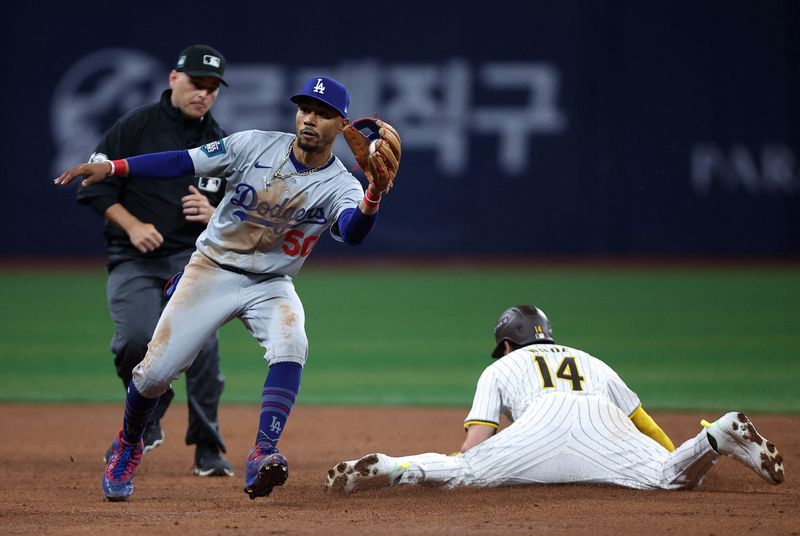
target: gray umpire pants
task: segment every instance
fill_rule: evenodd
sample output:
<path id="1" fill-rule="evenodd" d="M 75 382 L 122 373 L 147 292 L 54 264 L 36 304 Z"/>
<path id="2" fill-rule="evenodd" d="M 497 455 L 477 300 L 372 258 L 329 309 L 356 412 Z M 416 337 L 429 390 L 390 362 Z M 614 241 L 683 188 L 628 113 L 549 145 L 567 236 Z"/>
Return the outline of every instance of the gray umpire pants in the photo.
<path id="1" fill-rule="evenodd" d="M 145 356 L 147 347 L 166 301 L 163 292 L 164 283 L 173 275 L 183 270 L 191 255 L 191 250 L 160 258 L 126 260 L 112 267 L 107 280 L 107 298 L 109 311 L 116 327 L 111 346 L 117 372 L 127 389 L 132 377 L 132 370 Z M 220 366 L 218 338 L 215 334 L 205 342 L 193 364 L 186 372 L 187 396 L 190 402 L 188 410 L 189 420 L 185 441 L 187 445 L 195 444 L 216 445 L 217 441 L 213 428 L 218 432 L 218 406 L 224 386 L 224 379 Z M 162 418 L 174 394 L 170 389 L 162 397 L 152 419 L 156 420 Z"/>

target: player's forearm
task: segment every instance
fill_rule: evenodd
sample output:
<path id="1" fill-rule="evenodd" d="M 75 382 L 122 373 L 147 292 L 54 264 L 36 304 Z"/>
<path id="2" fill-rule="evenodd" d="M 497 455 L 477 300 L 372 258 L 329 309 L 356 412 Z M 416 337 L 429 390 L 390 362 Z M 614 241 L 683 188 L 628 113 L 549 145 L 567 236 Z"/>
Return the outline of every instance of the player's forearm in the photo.
<path id="1" fill-rule="evenodd" d="M 495 434 L 497 430 L 497 426 L 490 424 L 484 424 L 472 423 L 467 429 L 467 436 L 460 449 L 462 453 L 481 443 Z"/>
<path id="2" fill-rule="evenodd" d="M 653 439 L 669 451 L 672 452 L 676 449 L 671 439 L 667 435 L 649 415 L 644 410 L 640 405 L 629 417 L 639 431 Z"/>
<path id="3" fill-rule="evenodd" d="M 147 178 L 176 178 L 195 174 L 194 165 L 187 150 L 178 150 L 153 153 L 130 157 L 120 160 L 111 161 L 112 169 L 111 175 Z"/>
<path id="4" fill-rule="evenodd" d="M 110 222 L 122 228 L 129 236 L 135 226 L 141 223 L 141 221 L 130 213 L 121 203 L 115 203 L 107 208 L 103 216 Z"/>
<path id="5" fill-rule="evenodd" d="M 364 214 L 360 208 L 353 209 L 346 209 L 341 215 L 338 220 L 339 231 L 343 241 L 352 245 L 356 245 L 362 242 L 373 228 L 377 219 L 377 213 L 369 214 Z"/>

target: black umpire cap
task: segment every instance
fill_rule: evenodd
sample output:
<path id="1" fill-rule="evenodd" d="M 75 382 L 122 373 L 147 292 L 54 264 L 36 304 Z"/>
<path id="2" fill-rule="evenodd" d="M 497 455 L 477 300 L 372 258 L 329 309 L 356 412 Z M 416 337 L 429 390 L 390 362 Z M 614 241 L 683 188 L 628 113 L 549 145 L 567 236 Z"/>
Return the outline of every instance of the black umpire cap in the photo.
<path id="1" fill-rule="evenodd" d="M 194 77 L 211 77 L 219 79 L 223 85 L 228 86 L 227 82 L 222 78 L 225 70 L 225 59 L 223 55 L 212 47 L 205 45 L 193 45 L 181 51 L 176 65 L 175 70 L 179 72 L 183 72 L 189 76 Z"/>

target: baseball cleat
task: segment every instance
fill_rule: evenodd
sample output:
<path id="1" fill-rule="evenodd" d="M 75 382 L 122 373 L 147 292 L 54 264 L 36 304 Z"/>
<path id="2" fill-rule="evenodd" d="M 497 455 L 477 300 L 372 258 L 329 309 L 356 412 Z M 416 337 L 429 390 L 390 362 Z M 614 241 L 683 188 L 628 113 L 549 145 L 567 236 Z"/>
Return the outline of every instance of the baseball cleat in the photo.
<path id="1" fill-rule="evenodd" d="M 122 501 L 127 501 L 134 489 L 133 479 L 136 469 L 140 463 L 143 450 L 143 443 L 141 439 L 135 443 L 129 443 L 122 439 L 122 430 L 120 430 L 112 446 L 112 452 L 103 475 L 102 483 L 103 493 L 108 500 L 113 502 Z"/>
<path id="2" fill-rule="evenodd" d="M 272 491 L 274 487 L 283 485 L 288 478 L 288 460 L 271 443 L 263 442 L 255 445 L 249 453 L 246 468 L 244 492 L 253 500 L 257 497 L 268 496 Z"/>
<path id="3" fill-rule="evenodd" d="M 774 444 L 760 435 L 748 417 L 742 413 L 731 412 L 726 414 L 711 424 L 704 420 L 700 423 L 707 428 L 707 432 L 710 437 L 712 446 L 720 454 L 731 457 L 749 467 L 766 481 L 776 485 L 784 481 L 783 459 Z"/>
<path id="4" fill-rule="evenodd" d="M 164 440 L 164 434 L 159 421 L 148 424 L 145 428 L 143 436 L 143 452 L 145 453 L 163 444 Z M 113 452 L 115 446 L 113 442 L 106 452 L 103 459 L 104 463 L 108 463 Z"/>
<path id="5" fill-rule="evenodd" d="M 195 464 L 193 468 L 193 474 L 197 476 L 233 476 L 233 470 L 231 465 L 228 461 L 222 454 L 217 446 L 203 445 L 197 445 L 195 453 Z"/>
<path id="6" fill-rule="evenodd" d="M 404 471 L 408 468 L 408 463 L 401 463 L 396 459 L 381 453 L 373 453 L 356 460 L 339 463 L 328 471 L 326 479 L 326 485 L 329 491 L 334 491 L 342 493 L 348 493 L 359 490 L 391 486 L 397 484 Z"/>

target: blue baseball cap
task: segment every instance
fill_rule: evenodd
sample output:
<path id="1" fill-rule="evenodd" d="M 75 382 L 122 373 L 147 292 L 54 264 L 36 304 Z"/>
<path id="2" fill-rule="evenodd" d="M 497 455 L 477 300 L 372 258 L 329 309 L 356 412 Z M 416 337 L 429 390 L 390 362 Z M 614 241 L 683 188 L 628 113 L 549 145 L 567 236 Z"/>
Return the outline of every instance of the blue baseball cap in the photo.
<path id="1" fill-rule="evenodd" d="M 299 93 L 291 97 L 291 102 L 298 103 L 305 99 L 310 98 L 321 102 L 333 108 L 344 118 L 348 117 L 349 95 L 345 86 L 339 82 L 329 77 L 320 76 L 318 77 L 313 77 L 307 80 Z"/>

